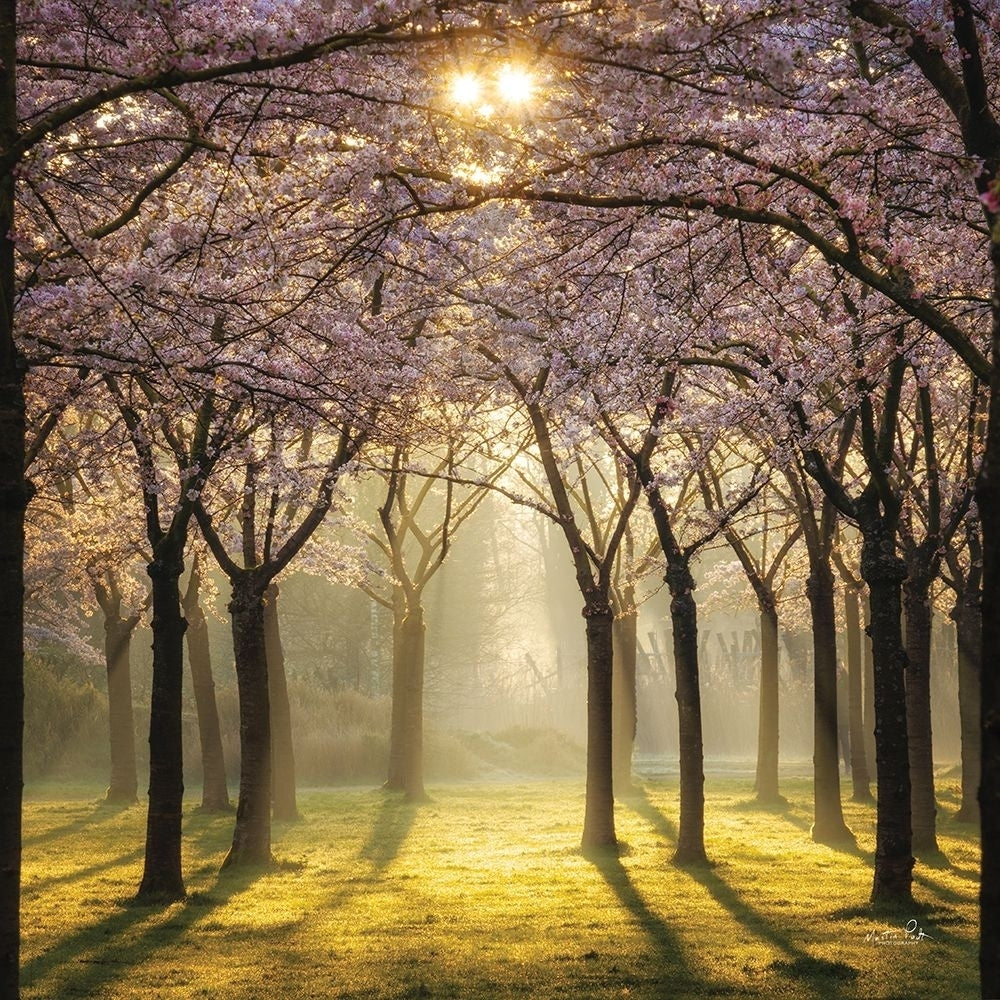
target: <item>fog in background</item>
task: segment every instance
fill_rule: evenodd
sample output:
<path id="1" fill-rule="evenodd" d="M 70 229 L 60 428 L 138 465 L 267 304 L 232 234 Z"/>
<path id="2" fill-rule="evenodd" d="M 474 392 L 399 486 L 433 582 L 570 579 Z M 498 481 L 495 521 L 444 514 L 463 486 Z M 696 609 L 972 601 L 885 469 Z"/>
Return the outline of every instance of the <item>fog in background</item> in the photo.
<path id="1" fill-rule="evenodd" d="M 428 780 L 584 773 L 586 666 L 582 605 L 559 528 L 536 512 L 490 496 L 456 536 L 447 559 L 424 593 L 427 629 L 425 716 L 426 765 Z M 297 571 L 280 582 L 279 615 L 291 695 L 298 776 L 303 785 L 383 781 L 387 758 L 392 664 L 392 614 L 357 587 Z M 729 550 L 722 546 L 706 553 L 697 567 L 699 580 L 724 578 L 725 587 L 701 583 L 698 589 L 704 733 L 707 771 L 752 772 L 756 752 L 759 645 L 756 610 Z M 106 685 L 101 654 L 102 621 L 96 616 L 89 639 L 95 652 L 89 658 L 53 643 L 36 645 L 29 654 L 26 685 L 26 761 L 29 778 L 104 779 L 107 767 Z M 637 771 L 641 774 L 671 773 L 676 770 L 677 732 L 668 596 L 655 572 L 641 582 L 642 603 L 639 620 Z M 780 613 L 788 623 L 781 636 L 781 755 L 787 772 L 810 774 L 812 750 L 811 642 L 803 587 L 793 588 Z M 209 616 L 213 661 L 232 790 L 238 777 L 238 710 L 225 581 L 216 574 Z M 935 754 L 940 765 L 958 760 L 959 749 L 954 630 L 948 619 L 937 615 L 932 668 Z M 137 746 L 141 760 L 146 751 L 151 657 L 149 628 L 140 626 L 131 645 Z M 190 679 L 184 679 L 187 784 L 198 785 L 200 769 L 197 729 Z"/>

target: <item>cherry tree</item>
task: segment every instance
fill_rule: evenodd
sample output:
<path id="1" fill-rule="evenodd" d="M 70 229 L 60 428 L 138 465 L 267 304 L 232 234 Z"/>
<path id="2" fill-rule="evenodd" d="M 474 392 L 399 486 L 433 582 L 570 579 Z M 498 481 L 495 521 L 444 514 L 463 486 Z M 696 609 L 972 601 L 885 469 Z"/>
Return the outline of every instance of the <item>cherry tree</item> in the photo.
<path id="1" fill-rule="evenodd" d="M 725 427 L 721 404 L 713 414 L 711 401 L 732 398 L 721 385 L 710 391 L 686 382 L 682 405 L 673 398 L 679 370 L 704 365 L 706 371 L 725 371 L 726 363 L 713 356 L 715 328 L 705 329 L 687 314 L 676 319 L 659 265 L 692 235 L 684 222 L 669 237 L 631 216 L 611 223 L 581 212 L 539 211 L 534 215 L 535 229 L 552 242 L 516 243 L 525 221 L 508 218 L 505 239 L 495 247 L 509 264 L 516 253 L 528 288 L 506 281 L 501 305 L 481 249 L 464 257 L 469 287 L 457 292 L 493 311 L 493 337 L 474 339 L 476 350 L 503 376 L 530 424 L 554 517 L 567 541 L 584 607 L 588 640 L 588 810 L 583 841 L 588 846 L 614 843 L 610 765 L 610 666 L 606 640 L 611 632 L 610 574 L 633 508 L 643 492 L 650 504 L 671 591 L 682 739 L 682 822 L 676 857 L 681 862 L 703 861 L 703 772 L 697 664 L 697 631 L 691 562 L 696 552 L 723 528 L 727 518 L 754 492 L 750 490 L 719 516 L 692 530 L 692 539 L 681 541 L 671 511 L 675 490 L 684 477 L 667 453 L 664 471 L 657 470 L 654 457 L 661 439 L 673 430 L 673 413 L 690 410 L 690 433 L 702 425 Z M 608 520 L 588 518 L 594 504 L 577 504 L 573 498 L 614 479 L 594 472 L 608 462 L 619 465 L 623 500 Z M 541 267 L 557 267 L 560 280 L 541 300 L 533 293 Z M 701 321 L 712 312 L 710 305 L 701 312 Z M 693 477 L 690 464 L 677 463 Z M 602 489 L 600 505 L 609 504 Z"/>
<path id="2" fill-rule="evenodd" d="M 733 550 L 753 591 L 758 607 L 761 649 L 758 728 L 758 746 L 755 781 L 756 799 L 763 804 L 779 805 L 785 802 L 779 791 L 778 771 L 779 757 L 779 625 L 778 608 L 787 558 L 802 535 L 802 525 L 789 524 L 791 504 L 769 483 L 739 523 L 729 524 L 724 531 L 725 540 Z M 709 511 L 724 509 L 723 479 L 727 470 L 724 455 L 700 466 L 698 473 L 704 504 Z M 745 470 L 752 460 L 742 451 L 741 443 L 727 444 L 730 452 L 730 472 Z M 777 508 L 769 506 L 777 501 Z"/>
<path id="3" fill-rule="evenodd" d="M 145 609 L 142 602 L 133 600 L 129 606 L 119 573 L 106 567 L 103 571 L 94 566 L 90 571 L 95 597 L 104 617 L 105 653 L 108 695 L 111 763 L 109 785 L 106 797 L 109 802 L 137 802 L 138 780 L 135 747 L 135 732 L 132 695 L 130 651 L 132 637 Z"/>
<path id="4" fill-rule="evenodd" d="M 272 861 L 270 832 L 271 766 L 270 704 L 264 618 L 265 595 L 272 581 L 304 546 L 332 506 L 337 479 L 354 458 L 368 429 L 358 431 L 346 424 L 335 441 L 330 457 L 316 471 L 315 497 L 308 501 L 303 481 L 292 485 L 305 512 L 297 523 L 281 523 L 276 519 L 282 499 L 283 453 L 266 429 L 261 438 L 250 438 L 242 449 L 243 475 L 235 482 L 235 492 L 243 498 L 235 501 L 233 492 L 220 487 L 215 493 L 216 511 L 214 518 L 208 496 L 199 499 L 196 512 L 201 532 L 233 589 L 230 605 L 240 704 L 241 778 L 233 843 L 223 865 L 268 864 Z M 226 511 L 234 511 L 238 528 L 230 541 L 223 532 Z"/>
<path id="5" fill-rule="evenodd" d="M 560 436 L 568 430 L 546 399 L 547 394 L 562 395 L 562 388 L 549 385 L 553 369 L 553 358 L 542 360 L 537 376 L 527 379 L 484 346 L 483 350 L 503 371 L 524 410 L 534 435 L 538 461 L 551 495 L 552 516 L 561 529 L 570 552 L 577 584 L 584 603 L 582 612 L 586 624 L 588 693 L 587 790 L 582 840 L 585 849 L 617 848 L 613 807 L 612 731 L 613 615 L 611 600 L 611 581 L 627 523 L 640 495 L 635 477 L 608 531 L 592 536 L 586 517 L 573 506 L 573 490 L 578 474 L 574 458 L 583 443 L 577 438 L 572 444 L 568 462 Z M 651 434 L 647 443 L 650 448 L 654 440 Z"/>
<path id="6" fill-rule="evenodd" d="M 865 527 L 864 574 L 873 586 L 883 721 L 897 705 L 898 561 L 894 532 L 903 510 L 885 475 L 908 362 L 891 359 L 893 325 L 905 346 L 932 331 L 990 388 L 986 459 L 978 478 L 983 564 L 983 995 L 1000 993 L 1000 735 L 996 730 L 997 524 L 996 471 L 1000 458 L 1000 221 L 1000 131 L 993 106 L 998 16 L 967 1 L 766 4 L 496 5 L 486 20 L 471 3 L 441 6 L 288 4 L 255 23 L 241 6 L 195 4 L 154 10 L 38 2 L 18 6 L 28 30 L 18 31 L 13 1 L 0 7 L 0 232 L 16 234 L 0 243 L 0 558 L 5 593 L 20 595 L 26 502 L 23 346 L 29 337 L 96 365 L 129 426 L 143 474 L 149 533 L 174 553 L 212 460 L 207 450 L 230 397 L 249 423 L 260 382 L 271 414 L 280 398 L 306 423 L 343 387 L 325 386 L 307 399 L 288 386 L 303 368 L 284 351 L 305 346 L 307 385 L 315 387 L 315 333 L 330 322 L 329 279 L 359 264 L 389 232 L 434 255 L 421 269 L 486 323 L 489 336 L 466 336 L 453 362 L 461 378 L 503 375 L 506 396 L 530 426 L 593 627 L 594 648 L 603 648 L 611 558 L 625 535 L 615 527 L 600 546 L 583 536 L 565 479 L 573 453 L 617 448 L 625 480 L 647 490 L 682 618 L 692 608 L 690 554 L 668 518 L 674 469 L 654 470 L 657 441 L 698 392 L 673 370 L 711 362 L 752 372 L 795 417 L 809 472 L 830 490 L 821 501 L 804 485 L 800 499 L 814 512 L 816 592 L 827 592 L 834 502 Z M 821 389 L 780 347 L 799 333 L 784 323 L 766 332 L 769 361 L 729 342 L 731 331 L 685 312 L 690 329 L 664 329 L 669 290 L 721 283 L 693 266 L 708 233 L 750 261 L 762 253 L 785 278 L 814 346 L 854 325 L 876 358 L 828 436 L 815 425 L 812 392 Z M 5 606 L 3 669 L 0 824 L 3 983 L 15 985 L 20 796 L 21 607 Z M 533 54 L 548 103 L 542 116 L 500 89 L 513 37 Z M 907 847 L 890 829 L 901 800 L 881 820 L 875 884 L 893 867 L 902 896 Z M 486 66 L 490 99 L 456 80 L 446 101 L 437 80 L 450 62 Z M 602 741 L 594 750 L 599 841 L 614 841 Z M 202 160 L 220 167 L 222 198 L 209 204 L 182 180 Z M 902 782 L 900 733 L 886 733 L 880 751 L 880 788 Z M 265 188 L 282 196 L 274 230 L 233 198 Z M 866 486 L 840 479 L 856 434 L 868 465 Z M 462 212 L 458 233 L 440 239 L 430 219 Z M 184 434 L 148 416 L 155 407 L 186 415 Z M 495 196 L 539 206 L 512 223 L 509 205 L 483 205 Z M 196 204 L 194 230 L 159 191 Z M 36 333 L 24 304 L 64 319 Z M 369 90 L 390 101 L 391 115 L 364 115 Z M 595 712 L 605 709 L 604 668 L 595 661 Z M 220 372 L 231 396 L 203 409 Z M 268 267 L 291 260 L 298 265 L 284 287 Z M 420 72 L 401 55 L 408 46 L 426 53 Z M 333 312 L 366 313 L 357 293 Z M 195 372 L 181 391 L 162 371 Z M 385 401 L 379 386 L 365 384 L 358 394 Z M 844 290 L 858 317 L 832 302 Z M 735 339 L 762 330 L 744 319 Z M 413 226 L 392 230 L 392 217 L 410 216 Z M 821 261 L 829 275 L 801 281 Z M 378 254 L 402 255 L 387 237 Z M 760 288 L 741 288 L 749 309 Z M 823 309 L 806 304 L 819 286 Z M 825 735 L 830 713 L 816 703 Z M 177 351 L 192 336 L 198 352 Z M 283 249 L 269 250 L 280 226 Z M 155 280 L 158 269 L 184 281 Z M 818 615 L 833 620 L 824 596 Z M 105 338 L 104 312 L 116 320 Z"/>
<path id="7" fill-rule="evenodd" d="M 98 411 L 99 399 L 91 390 L 96 386 L 76 372 L 67 383 L 57 366 L 33 378 L 28 386 L 33 402 L 41 381 L 49 393 L 61 382 L 64 399 L 58 421 L 30 460 L 35 493 L 33 544 L 28 551 L 31 580 L 28 590 L 31 619 L 43 614 L 57 634 L 86 633 L 74 609 L 103 618 L 104 657 L 108 702 L 110 766 L 108 801 L 135 803 L 138 789 L 130 657 L 131 638 L 148 607 L 148 591 L 133 572 L 143 553 L 134 513 L 135 493 L 122 471 L 123 429 Z M 72 391 L 67 399 L 64 391 L 72 385 Z"/>
<path id="8" fill-rule="evenodd" d="M 858 565 L 859 555 L 854 550 L 853 537 L 848 544 L 845 531 L 839 531 L 833 553 L 833 560 L 840 576 L 843 595 L 843 607 L 848 685 L 848 729 L 850 745 L 850 767 L 852 782 L 852 800 L 869 804 L 874 801 L 870 788 L 874 763 L 874 716 L 873 673 L 866 668 L 871 666 L 871 658 L 863 654 L 870 649 L 870 641 L 862 630 L 862 600 L 867 601 Z"/>
<path id="9" fill-rule="evenodd" d="M 207 618 L 203 606 L 207 591 L 211 593 L 203 568 L 205 553 L 196 550 L 192 556 L 189 576 L 181 598 L 184 617 L 187 624 L 185 635 L 198 723 L 202 768 L 202 810 L 212 812 L 229 811 L 231 807 L 222 742 L 222 734 L 215 694 Z"/>
<path id="10" fill-rule="evenodd" d="M 976 476 L 967 472 L 966 460 L 975 440 L 962 441 L 962 426 L 954 427 L 955 419 L 970 411 L 963 376 L 926 357 L 914 360 L 915 397 L 910 405 L 913 411 L 909 450 L 898 459 L 904 500 L 900 524 L 900 540 L 907 573 L 903 586 L 907 664 L 906 688 L 914 844 L 915 850 L 937 850 L 931 715 L 931 650 L 932 610 L 931 591 L 940 573 L 942 556 L 965 521 Z"/>
<path id="11" fill-rule="evenodd" d="M 395 443 L 385 470 L 385 498 L 377 510 L 381 534 L 368 533 L 386 567 L 389 592 L 366 583 L 363 589 L 377 602 L 393 614 L 393 661 L 392 700 L 387 789 L 404 792 L 408 800 L 421 801 L 426 797 L 423 780 L 423 720 L 425 645 L 424 591 L 444 564 L 459 530 L 490 494 L 489 490 L 511 462 L 490 463 L 478 450 L 483 442 L 474 407 L 433 399 L 428 386 L 418 400 L 421 410 L 435 412 L 406 444 Z M 413 428 L 417 422 L 411 417 L 403 422 Z"/>
<path id="12" fill-rule="evenodd" d="M 979 819 L 978 790 L 981 767 L 981 742 L 980 675 L 982 660 L 981 580 L 982 564 L 980 533 L 977 518 L 970 516 L 962 527 L 961 544 L 955 538 L 945 553 L 946 570 L 942 574 L 942 579 L 955 595 L 950 615 L 956 626 L 961 744 L 962 792 L 961 805 L 955 817 L 960 822 L 976 823 Z"/>
<path id="13" fill-rule="evenodd" d="M 1000 442 L 995 345 L 1000 339 L 998 227 L 1000 130 L 991 100 L 997 16 L 968 2 L 892 5 L 858 0 L 835 12 L 820 4 L 764 13 L 743 5 L 677 23 L 636 17 L 611 26 L 600 40 L 601 52 L 618 51 L 604 85 L 607 93 L 628 86 L 630 102 L 603 108 L 591 129 L 603 164 L 621 168 L 588 174 L 580 161 L 540 172 L 516 185 L 516 194 L 536 200 L 590 205 L 616 211 L 642 205 L 712 213 L 717 217 L 776 227 L 810 247 L 838 272 L 849 274 L 947 343 L 978 377 L 991 384 L 991 412 L 984 465 L 978 489 L 984 534 L 984 622 L 995 622 L 995 502 L 992 498 Z M 999 843 L 1000 740 L 990 725 L 997 701 L 996 670 L 984 669 L 982 968 L 984 997 L 1000 991 L 1000 856 L 989 845 Z M 697 106 L 679 102 L 680 87 L 665 95 L 669 80 L 698 90 Z M 984 656 L 997 647 L 986 624 Z M 920 135 L 920 143 L 899 143 L 904 135 Z M 577 53 L 595 50 L 576 39 Z"/>

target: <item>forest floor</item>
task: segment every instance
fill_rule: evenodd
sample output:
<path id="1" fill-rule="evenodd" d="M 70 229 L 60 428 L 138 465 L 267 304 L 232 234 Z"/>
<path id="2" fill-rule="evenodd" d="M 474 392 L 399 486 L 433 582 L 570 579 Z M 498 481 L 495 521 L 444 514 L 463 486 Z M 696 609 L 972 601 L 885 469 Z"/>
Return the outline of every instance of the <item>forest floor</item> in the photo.
<path id="1" fill-rule="evenodd" d="M 914 887 L 917 904 L 903 911 L 875 913 L 868 908 L 874 835 L 874 807 L 844 803 L 859 847 L 837 850 L 809 840 L 811 782 L 797 778 L 782 785 L 790 805 L 776 812 L 754 806 L 746 779 L 709 779 L 706 842 L 714 865 L 681 869 L 670 864 L 678 814 L 676 782 L 647 782 L 641 796 L 616 806 L 621 858 L 587 859 L 578 848 L 583 809 L 582 782 L 550 781 L 433 786 L 431 802 L 414 806 L 379 790 L 311 790 L 300 794 L 301 821 L 275 826 L 275 870 L 218 874 L 231 836 L 233 817 L 188 812 L 185 819 L 186 901 L 163 907 L 138 906 L 130 900 L 141 875 L 145 807 L 116 809 L 68 789 L 33 788 L 24 806 L 23 1000 L 93 997 L 105 1000 L 257 1000 L 451 998 L 793 998 L 797 1000 L 962 1000 L 977 997 L 978 843 L 973 829 L 953 823 L 956 789 L 945 781 L 939 788 L 941 854 L 917 859 Z"/>

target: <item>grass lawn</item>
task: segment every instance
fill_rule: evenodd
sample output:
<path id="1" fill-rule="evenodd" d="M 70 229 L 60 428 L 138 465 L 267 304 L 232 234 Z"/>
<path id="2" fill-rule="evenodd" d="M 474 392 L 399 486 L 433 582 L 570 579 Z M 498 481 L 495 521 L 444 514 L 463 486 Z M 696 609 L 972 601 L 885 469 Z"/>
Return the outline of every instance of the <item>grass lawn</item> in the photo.
<path id="1" fill-rule="evenodd" d="M 185 867 L 189 898 L 164 908 L 138 906 L 130 901 L 140 879 L 145 808 L 114 809 L 85 796 L 35 789 L 25 801 L 22 1000 L 194 998 L 301 1000 L 308 998 L 793 998 L 797 1000 L 962 1000 L 977 997 L 978 844 L 971 830 L 951 823 L 954 789 L 941 786 L 941 855 L 917 861 L 913 912 L 873 913 L 868 910 L 874 830 L 874 809 L 845 803 L 849 824 L 858 836 L 858 851 L 836 850 L 810 842 L 810 781 L 786 780 L 787 810 L 765 811 L 752 807 L 747 780 L 709 778 L 707 817 L 711 867 L 680 869 L 670 864 L 677 814 L 677 783 L 647 783 L 643 797 L 616 806 L 622 857 L 589 861 L 577 848 L 583 811 L 582 782 L 555 781 L 434 787 L 428 805 L 409 805 L 379 790 L 342 789 L 303 792 L 300 822 L 275 828 L 276 869 L 258 873 L 217 873 L 232 831 L 232 817 L 186 816 Z"/>

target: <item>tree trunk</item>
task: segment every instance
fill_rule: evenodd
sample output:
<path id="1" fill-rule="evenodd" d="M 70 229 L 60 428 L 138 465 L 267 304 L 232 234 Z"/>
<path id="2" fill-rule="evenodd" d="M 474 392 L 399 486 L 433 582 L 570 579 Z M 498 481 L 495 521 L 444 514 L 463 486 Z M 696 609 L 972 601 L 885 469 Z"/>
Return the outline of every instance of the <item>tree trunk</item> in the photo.
<path id="1" fill-rule="evenodd" d="M 584 850 L 617 848 L 614 818 L 612 751 L 613 711 L 612 681 L 613 675 L 613 615 L 607 603 L 603 609 L 588 605 L 583 612 L 586 618 L 588 691 L 587 698 L 587 768 L 585 812 L 582 845 Z"/>
<path id="2" fill-rule="evenodd" d="M 272 799 L 273 819 L 290 821 L 298 819 L 294 753 L 292 734 L 291 711 L 277 608 L 278 586 L 272 583 L 266 590 L 264 608 L 264 624 L 271 725 L 272 774 Z"/>
<path id="3" fill-rule="evenodd" d="M 699 675 L 697 609 L 693 596 L 694 584 L 687 558 L 676 552 L 668 566 L 667 581 L 671 596 L 670 610 L 675 667 L 679 730 L 680 815 L 677 847 L 673 859 L 676 864 L 694 864 L 707 862 L 704 844 L 704 764 Z"/>
<path id="4" fill-rule="evenodd" d="M 113 601 L 111 606 L 104 610 L 105 654 L 108 700 L 110 748 L 110 780 L 106 795 L 106 801 L 117 803 L 133 803 L 137 801 L 138 782 L 135 743 L 135 729 L 132 696 L 130 646 L 133 633 L 139 620 L 137 615 L 127 619 L 120 617 L 120 599 Z"/>
<path id="5" fill-rule="evenodd" d="M 870 779 L 874 781 L 876 768 L 875 724 L 874 665 L 871 632 L 870 600 L 866 594 L 863 604 L 865 615 L 861 639 L 861 645 L 864 676 L 863 707 L 864 744 Z"/>
<path id="6" fill-rule="evenodd" d="M 407 686 L 407 666 L 404 653 L 403 622 L 406 615 L 405 597 L 400 586 L 393 589 L 392 679 L 388 772 L 384 788 L 394 791 L 403 791 L 405 787 L 405 768 L 406 750 L 404 733 L 405 729 Z"/>
<path id="7" fill-rule="evenodd" d="M 978 591 L 966 591 L 956 602 L 951 615 L 956 624 L 958 668 L 958 689 L 961 741 L 961 805 L 954 818 L 959 822 L 978 823 L 980 818 L 977 797 L 981 767 L 980 688 L 981 646 L 982 624 Z"/>
<path id="8" fill-rule="evenodd" d="M 810 571 L 807 588 L 812 620 L 814 683 L 814 822 L 811 835 L 816 842 L 834 844 L 853 840 L 853 835 L 844 822 L 840 793 L 840 777 L 838 747 L 837 698 L 837 666 L 834 580 L 828 561 L 816 557 L 810 552 Z"/>
<path id="9" fill-rule="evenodd" d="M 270 803 L 271 781 L 270 715 L 264 626 L 263 589 L 253 571 L 241 570 L 231 577 L 232 595 L 230 606 L 240 709 L 241 776 L 235 828 L 232 845 L 222 867 L 270 865 L 273 860 L 271 852 Z"/>
<path id="10" fill-rule="evenodd" d="M 906 657 L 902 641 L 900 588 L 906 569 L 896 554 L 894 537 L 875 523 L 877 516 L 869 515 L 861 525 L 864 538 L 861 563 L 862 575 L 869 587 L 870 625 L 873 653 L 877 782 L 876 851 L 871 902 L 909 903 L 912 899 L 912 867 L 911 797 L 904 680 Z"/>
<path id="11" fill-rule="evenodd" d="M 979 794 L 981 826 L 980 954 L 981 988 L 983 998 L 1000 997 L 1000 661 L 1000 496 L 1000 223 L 994 220 L 991 235 L 991 259 L 993 271 L 990 392 L 986 447 L 976 492 L 981 521 L 983 556 L 980 690 L 981 706 L 981 780 Z"/>
<path id="12" fill-rule="evenodd" d="M 208 812 L 222 812 L 231 810 L 220 723 L 215 693 L 207 620 L 200 603 L 197 557 L 192 572 L 192 580 L 185 593 L 183 607 L 188 624 L 186 639 L 197 713 L 203 773 L 203 789 L 201 809 Z"/>
<path id="13" fill-rule="evenodd" d="M 632 779 L 632 757 L 637 727 L 636 683 L 638 611 L 634 606 L 634 595 L 626 600 L 627 608 L 613 622 L 613 688 L 612 695 L 613 717 L 613 784 L 616 795 L 620 798 L 631 794 L 634 790 Z"/>
<path id="14" fill-rule="evenodd" d="M 911 574 L 904 583 L 904 601 L 906 621 L 905 647 L 906 655 L 905 694 L 911 794 L 911 817 L 912 849 L 924 851 L 937 851 L 936 830 L 936 807 L 933 766 L 930 672 L 931 638 L 931 611 L 929 595 L 930 580 Z"/>
<path id="15" fill-rule="evenodd" d="M 755 787 L 757 802 L 770 805 L 785 803 L 785 799 L 779 792 L 778 768 L 779 758 L 779 687 L 778 616 L 773 600 L 763 598 L 758 594 L 761 647 L 757 761 Z"/>
<path id="16" fill-rule="evenodd" d="M 851 756 L 852 796 L 853 801 L 869 803 L 873 801 L 870 786 L 870 776 L 864 724 L 864 664 L 862 654 L 862 639 L 860 597 L 858 588 L 845 583 L 844 594 L 844 603 L 847 645 L 848 705 Z"/>
<path id="17" fill-rule="evenodd" d="M 183 648 L 185 624 L 181 611 L 179 580 L 183 567 L 184 540 L 167 536 L 156 549 L 154 561 L 147 568 L 152 584 L 153 668 L 149 740 L 150 756 L 150 776 L 144 870 L 137 898 L 172 900 L 185 897 L 181 866 L 181 838 L 183 795 L 182 720 Z"/>
<path id="18" fill-rule="evenodd" d="M 680 812 L 677 848 L 673 859 L 676 864 L 703 863 L 707 861 L 704 845 L 704 762 L 699 677 L 697 607 L 693 597 L 695 585 L 690 570 L 690 553 L 680 547 L 674 534 L 667 507 L 647 465 L 640 464 L 637 469 L 646 492 L 657 535 L 667 566 L 665 578 L 671 597 L 670 605 L 678 710 L 680 789 Z"/>
<path id="19" fill-rule="evenodd" d="M 427 798 L 423 782 L 423 699 L 426 627 L 424 621 L 422 608 L 418 606 L 407 614 L 402 623 L 401 633 L 404 662 L 406 666 L 404 684 L 405 689 L 403 725 L 402 730 L 404 751 L 403 758 L 403 790 L 408 801 L 422 801 Z"/>
<path id="20" fill-rule="evenodd" d="M 393 642 L 393 681 L 389 773 L 385 788 L 403 792 L 409 801 L 425 801 L 427 797 L 423 782 L 423 695 L 426 628 L 421 605 L 404 612 L 394 625 Z"/>
<path id="21" fill-rule="evenodd" d="M 31 488 L 25 477 L 25 416 L 23 387 L 26 367 L 15 346 L 13 329 L 15 288 L 14 243 L 10 238 L 0 238 L 0 595 L 0 721 L 0 995 L 6 1000 L 16 1000 L 19 994 L 20 875 L 21 869 L 21 818 L 23 775 L 23 606 L 24 514 Z M 0 148 L 10 148 L 18 131 L 15 92 L 16 32 L 15 3 L 0 4 Z M 9 172 L 0 176 L 0 235 L 13 230 L 14 206 L 14 176 Z"/>

